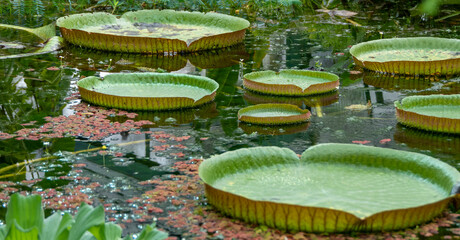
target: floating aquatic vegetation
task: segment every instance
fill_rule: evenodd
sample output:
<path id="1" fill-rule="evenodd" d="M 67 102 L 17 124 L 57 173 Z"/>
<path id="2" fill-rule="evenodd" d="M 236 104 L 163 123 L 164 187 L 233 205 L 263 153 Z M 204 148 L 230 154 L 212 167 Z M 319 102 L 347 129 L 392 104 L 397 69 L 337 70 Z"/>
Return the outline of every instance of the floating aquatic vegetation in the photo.
<path id="1" fill-rule="evenodd" d="M 119 18 L 113 15 L 101 12 L 95 13 L 77 14 L 59 18 L 57 24 L 64 38 L 72 44 L 109 51 L 148 53 L 181 52 L 190 52 L 227 47 L 242 42 L 246 30 L 249 26 L 249 22 L 241 18 L 215 13 L 205 13 L 168 10 L 142 10 L 134 12 L 127 12 Z"/>
<path id="2" fill-rule="evenodd" d="M 265 94 L 295 96 L 301 96 L 319 94 L 336 90 L 339 85 L 339 77 L 334 74 L 325 72 L 304 70 L 282 70 L 278 73 L 271 71 L 262 71 L 245 74 L 243 83 L 244 87 L 252 91 L 253 91 Z"/>
<path id="3" fill-rule="evenodd" d="M 347 144 L 321 144 L 305 150 L 300 159 L 292 150 L 274 147 L 264 147 L 241 149 L 216 156 L 204 161 L 199 167 L 199 175 L 204 182 L 208 202 L 223 214 L 249 222 L 289 231 L 325 232 L 372 231 L 384 231 L 407 228 L 430 220 L 444 211 L 448 205 L 456 196 L 456 185 L 460 180 L 460 173 L 449 165 L 426 155 L 389 149 Z"/>
<path id="4" fill-rule="evenodd" d="M 454 94 L 452 95 L 439 95 L 417 96 L 404 97 L 401 102 L 397 101 L 395 103 L 397 121 L 408 126 L 425 130 L 447 133 L 460 134 L 460 94 Z"/>
<path id="5" fill-rule="evenodd" d="M 85 104 L 79 104 L 73 107 L 75 114 L 69 116 L 47 117 L 44 118 L 46 123 L 39 127 L 35 127 L 35 121 L 23 124 L 24 128 L 12 134 L 0 132 L 0 139 L 5 139 L 14 138 L 17 140 L 39 140 L 45 138 L 61 138 L 70 136 L 77 137 L 86 138 L 90 140 L 101 140 L 111 135 L 123 132 L 133 132 L 146 125 L 153 125 L 151 121 L 143 120 L 135 121 L 128 118 L 134 118 L 138 115 L 135 113 L 130 113 L 113 109 L 108 110 L 100 107 L 92 107 Z M 123 123 L 111 121 L 107 118 L 115 116 L 126 116 L 126 119 Z"/>
<path id="6" fill-rule="evenodd" d="M 375 40 L 354 45 L 350 50 L 354 60 L 355 64 L 373 71 L 398 74 L 423 75 L 451 75 L 460 73 L 460 39 L 450 39 L 430 37 L 418 37 L 416 38 L 399 38 Z"/>
<path id="7" fill-rule="evenodd" d="M 310 111 L 308 109 L 304 110 L 294 105 L 286 104 L 257 104 L 259 105 L 254 105 L 243 108 L 238 111 L 238 119 L 243 122 L 257 124 L 266 125 L 270 125 L 291 124 L 300 123 L 308 121 L 311 115 Z"/>
<path id="8" fill-rule="evenodd" d="M 189 108 L 196 107 L 214 100 L 219 84 L 210 78 L 183 74 L 159 73 L 131 73 L 127 74 L 121 73 L 119 74 L 111 74 L 103 78 L 95 77 L 88 77 L 81 80 L 77 83 L 82 99 L 91 103 L 108 107 L 136 110 L 167 110 Z"/>

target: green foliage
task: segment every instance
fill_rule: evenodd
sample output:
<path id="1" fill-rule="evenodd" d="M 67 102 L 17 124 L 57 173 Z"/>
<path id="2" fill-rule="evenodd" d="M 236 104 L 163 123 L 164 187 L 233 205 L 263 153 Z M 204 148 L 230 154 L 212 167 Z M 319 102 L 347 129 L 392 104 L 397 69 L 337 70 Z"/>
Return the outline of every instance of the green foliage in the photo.
<path id="1" fill-rule="evenodd" d="M 45 219 L 43 209 L 41 205 L 41 199 L 40 195 L 23 196 L 17 193 L 12 195 L 7 207 L 6 220 L 6 224 L 0 227 L 0 239 L 12 240 L 21 239 L 36 240 L 40 239 L 55 240 L 78 240 L 82 239 L 101 240 L 112 240 L 121 239 L 122 230 L 119 226 L 113 223 L 105 223 L 104 211 L 102 206 L 94 208 L 84 203 L 82 203 L 77 214 L 74 219 L 69 213 L 57 212 Z M 167 233 L 157 230 L 154 224 L 146 226 L 136 239 L 139 240 L 161 240 L 167 237 Z M 131 240 L 133 236 L 127 236 L 124 240 Z"/>

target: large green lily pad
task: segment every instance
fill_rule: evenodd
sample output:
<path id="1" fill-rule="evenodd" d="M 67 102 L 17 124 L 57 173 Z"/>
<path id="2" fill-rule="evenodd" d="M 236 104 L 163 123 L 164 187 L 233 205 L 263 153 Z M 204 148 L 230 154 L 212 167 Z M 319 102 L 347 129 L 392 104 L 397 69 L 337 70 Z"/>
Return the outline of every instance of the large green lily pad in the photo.
<path id="1" fill-rule="evenodd" d="M 210 78 L 183 74 L 159 73 L 121 73 L 117 74 L 110 74 L 104 78 L 94 77 L 88 77 L 81 80 L 77 83 L 82 99 L 95 104 L 109 107 L 138 110 L 164 110 L 188 108 L 195 107 L 211 101 L 215 98 L 216 91 L 219 87 L 218 83 Z"/>
<path id="2" fill-rule="evenodd" d="M 321 144 L 307 149 L 300 158 L 291 150 L 277 147 L 261 147 L 237 150 L 216 156 L 204 161 L 199 168 L 199 174 L 205 185 L 206 195 L 210 204 L 224 214 L 250 222 L 290 231 L 325 232 L 370 231 L 385 231 L 405 228 L 428 221 L 443 212 L 451 200 L 457 197 L 455 185 L 460 181 L 460 173 L 449 165 L 426 155 L 402 151 L 365 146 L 345 144 Z"/>
<path id="3" fill-rule="evenodd" d="M 304 70 L 282 70 L 278 73 L 270 70 L 268 71 L 253 72 L 244 75 L 244 79 L 243 83 L 244 87 L 252 91 L 253 91 L 265 94 L 295 96 L 301 96 L 319 94 L 335 90 L 339 85 L 339 77 L 335 74 L 324 72 Z"/>
<path id="4" fill-rule="evenodd" d="M 418 37 L 416 38 L 403 38 L 385 39 L 366 42 L 358 44 L 352 47 L 350 51 L 356 64 L 362 67 L 375 71 L 399 74 L 441 75 L 447 75 L 460 73 L 460 39 L 449 39 L 430 37 Z"/>
<path id="5" fill-rule="evenodd" d="M 291 124 L 304 122 L 308 121 L 311 115 L 310 111 L 307 109 L 304 110 L 294 105 L 288 104 L 257 104 L 259 105 L 254 105 L 243 108 L 238 111 L 238 119 L 243 122 L 257 124 L 270 125 Z"/>
<path id="6" fill-rule="evenodd" d="M 240 18 L 216 13 L 207 13 L 164 10 L 142 10 L 123 14 L 120 18 L 106 13 L 93 13 L 72 15 L 58 19 L 57 23 L 64 38 L 74 44 L 96 49 L 114 51 L 148 53 L 181 52 L 189 52 L 226 47 L 241 42 L 249 25 L 248 21 Z"/>
<path id="7" fill-rule="evenodd" d="M 417 96 L 404 97 L 401 102 L 397 101 L 395 103 L 397 120 L 401 123 L 408 126 L 431 131 L 460 134 L 460 94 L 456 94 L 452 95 L 439 95 Z"/>

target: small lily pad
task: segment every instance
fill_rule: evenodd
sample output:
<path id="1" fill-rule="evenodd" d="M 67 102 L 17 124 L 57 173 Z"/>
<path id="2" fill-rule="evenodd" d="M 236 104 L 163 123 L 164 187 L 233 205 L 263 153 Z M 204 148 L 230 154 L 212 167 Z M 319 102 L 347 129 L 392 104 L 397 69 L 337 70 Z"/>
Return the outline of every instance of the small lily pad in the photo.
<path id="1" fill-rule="evenodd" d="M 311 114 L 309 109 L 303 110 L 298 107 L 294 105 L 286 104 L 259 104 L 257 105 L 250 106 L 240 109 L 238 112 L 238 119 L 243 122 L 257 124 L 270 125 L 291 124 L 304 122 L 309 120 Z"/>
<path id="2" fill-rule="evenodd" d="M 397 120 L 401 123 L 408 126 L 430 131 L 434 131 L 448 133 L 460 134 L 460 94 L 456 94 L 452 95 L 439 95 L 417 96 L 404 97 L 401 102 L 397 101 L 395 103 Z"/>
<path id="3" fill-rule="evenodd" d="M 58 19 L 57 23 L 64 38 L 73 44 L 103 50 L 125 52 L 152 53 L 177 52 L 191 52 L 209 49 L 221 48 L 233 45 L 242 41 L 249 24 L 247 20 L 240 18 L 217 13 L 207 13 L 164 10 L 142 10 L 123 14 L 120 18 L 106 13 L 89 13 L 72 15 Z"/>
<path id="4" fill-rule="evenodd" d="M 102 79 L 98 77 L 88 77 L 81 80 L 77 83 L 82 99 L 91 103 L 108 107 L 137 110 L 163 110 L 189 108 L 198 106 L 213 100 L 219 85 L 212 79 L 205 77 L 182 74 L 160 73 L 121 73 L 117 74 L 111 74 Z"/>
<path id="5" fill-rule="evenodd" d="M 444 211 L 450 202 L 458 196 L 456 186 L 460 180 L 460 173 L 450 165 L 426 155 L 390 149 L 348 144 L 321 144 L 308 148 L 300 158 L 290 149 L 274 147 L 260 147 L 237 150 L 218 155 L 204 161 L 199 168 L 199 175 L 205 184 L 205 192 L 209 203 L 224 214 L 246 221 L 293 232 L 297 231 L 316 232 L 383 231 L 387 231 L 407 228 L 430 220 Z"/>
<path id="6" fill-rule="evenodd" d="M 243 83 L 244 87 L 252 91 L 253 91 L 265 94 L 295 96 L 301 96 L 319 94 L 331 91 L 336 90 L 339 85 L 339 78 L 337 75 L 330 73 L 316 71 L 302 70 L 282 70 L 278 73 L 271 71 L 262 71 L 245 74 Z"/>
<path id="7" fill-rule="evenodd" d="M 362 43 L 356 45 L 351 48 L 350 52 L 353 56 L 354 62 L 361 67 L 375 71 L 399 74 L 441 75 L 448 75 L 460 73 L 460 39 L 450 39 L 430 37 L 418 37 L 416 38 L 400 38 L 376 40 Z"/>

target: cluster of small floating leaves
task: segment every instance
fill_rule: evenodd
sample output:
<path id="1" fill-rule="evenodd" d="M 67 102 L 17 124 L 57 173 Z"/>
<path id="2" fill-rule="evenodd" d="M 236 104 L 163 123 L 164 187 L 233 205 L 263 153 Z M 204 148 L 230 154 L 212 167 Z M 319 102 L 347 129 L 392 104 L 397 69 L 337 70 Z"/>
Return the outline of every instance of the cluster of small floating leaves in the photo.
<path id="1" fill-rule="evenodd" d="M 72 136 L 75 137 L 80 137 L 94 141 L 103 139 L 111 135 L 123 132 L 132 132 L 134 133 L 144 125 L 153 125 L 152 122 L 145 120 L 136 121 L 132 120 L 138 114 L 113 109 L 109 110 L 103 108 L 90 106 L 82 103 L 74 106 L 75 114 L 70 116 L 46 117 L 44 118 L 46 123 L 39 127 L 29 127 L 35 125 L 35 121 L 23 124 L 24 128 L 19 130 L 12 134 L 0 132 L 0 140 L 5 139 L 14 138 L 17 140 L 39 140 L 45 138 L 60 138 Z M 113 122 L 107 118 L 116 116 L 125 116 L 129 119 L 122 123 L 118 122 Z"/>
<path id="2" fill-rule="evenodd" d="M 79 175 L 79 170 L 77 169 L 64 176 L 56 177 L 57 179 L 70 181 L 68 185 L 63 187 L 43 189 L 36 184 L 44 180 L 43 179 L 25 180 L 20 182 L 4 181 L 0 182 L 0 202 L 6 203 L 9 199 L 9 196 L 14 193 L 19 192 L 24 195 L 31 194 L 36 194 L 42 196 L 42 203 L 45 208 L 57 210 L 68 210 L 75 211 L 80 206 L 82 202 L 89 204 L 93 203 L 90 196 L 100 185 L 98 182 L 92 182 L 89 177 L 83 177 Z M 80 164 L 72 166 L 75 168 L 85 166 Z M 22 189 L 33 189 L 30 191 L 20 190 Z"/>

